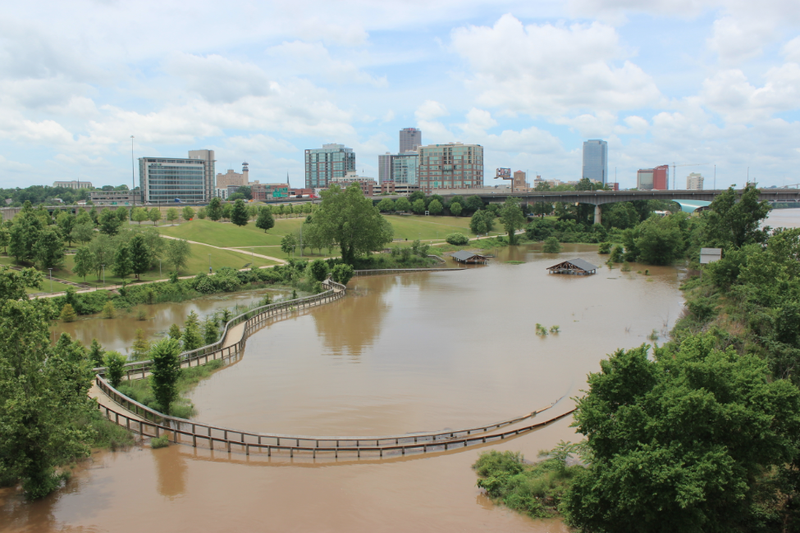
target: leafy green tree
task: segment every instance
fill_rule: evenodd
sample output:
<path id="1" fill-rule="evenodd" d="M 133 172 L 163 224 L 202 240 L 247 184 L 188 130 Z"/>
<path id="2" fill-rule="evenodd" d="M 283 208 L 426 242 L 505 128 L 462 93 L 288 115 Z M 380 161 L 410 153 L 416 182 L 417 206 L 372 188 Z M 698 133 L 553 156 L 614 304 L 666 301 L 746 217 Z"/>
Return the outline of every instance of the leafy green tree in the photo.
<path id="1" fill-rule="evenodd" d="M 123 244 L 118 247 L 114 256 L 114 260 L 112 268 L 114 275 L 123 279 L 133 272 L 133 263 L 130 248 L 127 244 Z"/>
<path id="2" fill-rule="evenodd" d="M 105 353 L 97 339 L 93 338 L 90 346 L 88 355 L 91 362 L 95 368 L 104 366 L 104 359 Z"/>
<path id="3" fill-rule="evenodd" d="M 180 239 L 171 239 L 166 247 L 166 254 L 167 262 L 171 264 L 176 273 L 187 266 L 189 258 L 193 255 L 189 244 L 186 240 Z"/>
<path id="4" fill-rule="evenodd" d="M 203 340 L 200 331 L 199 317 L 193 310 L 188 316 L 184 324 L 184 329 L 181 339 L 184 351 L 190 351 L 201 347 Z"/>
<path id="5" fill-rule="evenodd" d="M 216 320 L 209 316 L 203 323 L 203 331 L 204 341 L 206 345 L 208 345 L 217 342 L 219 336 L 219 332 Z"/>
<path id="6" fill-rule="evenodd" d="M 458 216 L 460 215 L 462 211 L 462 207 L 460 203 L 456 202 L 451 202 L 449 206 L 449 210 L 452 216 Z"/>
<path id="7" fill-rule="evenodd" d="M 115 250 L 114 244 L 110 238 L 104 234 L 99 234 L 97 238 L 90 242 L 87 246 L 94 260 L 94 268 L 99 280 L 103 274 L 104 264 L 109 270 L 113 266 Z"/>
<path id="8" fill-rule="evenodd" d="M 131 353 L 134 360 L 145 360 L 149 354 L 150 348 L 151 347 L 150 343 L 145 336 L 143 328 L 136 328 L 134 340 L 131 349 Z"/>
<path id="9" fill-rule="evenodd" d="M 483 201 L 478 195 L 474 195 L 469 197 L 465 200 L 464 207 L 467 212 L 474 213 L 478 211 L 483 209 L 484 205 Z"/>
<path id="10" fill-rule="evenodd" d="M 346 264 L 338 264 L 333 267 L 331 273 L 331 277 L 333 281 L 346 285 L 352 277 L 354 273 L 353 266 Z"/>
<path id="11" fill-rule="evenodd" d="M 154 207 L 149 210 L 148 215 L 149 220 L 153 222 L 155 226 L 159 222 L 157 221 L 161 220 L 161 212 L 159 208 L 158 207 Z"/>
<path id="12" fill-rule="evenodd" d="M 149 220 L 150 218 L 149 214 L 145 208 L 141 207 L 134 207 L 131 214 L 131 218 L 134 222 L 138 222 L 140 227 L 145 220 Z"/>
<path id="13" fill-rule="evenodd" d="M 378 210 L 382 213 L 386 212 L 390 212 L 394 211 L 395 207 L 395 202 L 387 198 L 383 198 L 377 205 Z"/>
<path id="14" fill-rule="evenodd" d="M 343 261 L 347 264 L 353 264 L 357 255 L 380 249 L 392 240 L 392 227 L 369 199 L 365 198 L 358 183 L 354 183 L 343 190 L 336 184 L 321 192 L 322 200 L 319 208 L 313 216 L 311 224 L 317 226 L 321 242 L 336 244 L 340 247 Z"/>
<path id="15" fill-rule="evenodd" d="M 428 206 L 428 210 L 433 216 L 440 215 L 443 211 L 443 206 L 441 202 L 437 199 L 433 199 Z"/>
<path id="16" fill-rule="evenodd" d="M 89 223 L 78 223 L 73 230 L 72 233 L 74 240 L 80 243 L 87 243 L 92 240 L 95 234 L 93 225 L 90 221 Z"/>
<path id="17" fill-rule="evenodd" d="M 760 228 L 761 221 L 767 216 L 771 208 L 767 201 L 758 201 L 760 191 L 748 183 L 737 203 L 736 193 L 732 187 L 720 195 L 716 196 L 709 209 L 704 213 L 705 223 L 705 243 L 710 246 L 727 248 L 731 247 L 738 248 L 746 244 L 765 242 L 769 231 Z"/>
<path id="18" fill-rule="evenodd" d="M 58 488 L 64 476 L 56 472 L 56 467 L 70 460 L 88 455 L 90 450 L 84 443 L 90 436 L 90 431 L 78 428 L 73 421 L 90 415 L 90 403 L 87 398 L 91 375 L 86 352 L 79 343 L 72 343 L 67 336 L 54 347 L 50 342 L 49 322 L 53 315 L 53 309 L 49 302 L 28 300 L 24 289 L 41 283 L 41 274 L 29 271 L 17 272 L 4 269 L 0 271 L 0 341 L 0 448 L 0 480 L 6 485 L 21 481 L 24 492 L 30 499 L 38 499 Z"/>
<path id="19" fill-rule="evenodd" d="M 516 235 L 516 231 L 524 226 L 525 222 L 525 217 L 519 204 L 519 199 L 512 197 L 508 197 L 504 203 L 503 207 L 500 212 L 500 218 L 508 235 L 510 245 L 515 245 L 517 241 Z"/>
<path id="20" fill-rule="evenodd" d="M 297 240 L 293 234 L 286 234 L 281 241 L 281 249 L 285 254 L 289 255 L 293 254 L 297 245 Z"/>
<path id="21" fill-rule="evenodd" d="M 36 262 L 44 269 L 56 268 L 62 264 L 64 260 L 64 246 L 58 231 L 48 227 L 41 231 L 37 240 L 34 246 L 34 250 Z"/>
<path id="22" fill-rule="evenodd" d="M 171 404 L 178 398 L 177 382 L 181 372 L 179 355 L 181 350 L 178 342 L 168 337 L 160 340 L 153 345 L 150 354 L 153 362 L 152 369 L 152 387 L 155 398 L 164 413 L 169 415 L 171 411 Z"/>
<path id="23" fill-rule="evenodd" d="M 547 238 L 544 242 L 542 250 L 545 253 L 559 253 L 561 250 L 561 245 L 556 237 L 552 236 Z"/>
<path id="24" fill-rule="evenodd" d="M 417 190 L 410 194 L 408 198 L 410 203 L 413 205 L 414 202 L 418 200 L 425 200 L 425 194 L 421 191 Z"/>
<path id="25" fill-rule="evenodd" d="M 664 265 L 670 264 L 683 255 L 685 246 L 677 215 L 662 217 L 654 215 L 641 224 L 637 229 L 638 237 L 635 242 L 638 253 L 637 259 L 647 264 Z"/>
<path id="26" fill-rule="evenodd" d="M 80 209 L 76 216 L 76 225 L 81 224 L 89 224 L 94 226 L 94 221 L 91 215 L 85 209 Z"/>
<path id="27" fill-rule="evenodd" d="M 174 207 L 167 208 L 166 219 L 171 225 L 176 220 L 179 218 L 179 214 L 178 209 Z"/>
<path id="28" fill-rule="evenodd" d="M 263 206 L 259 211 L 258 217 L 256 223 L 256 227 L 263 229 L 265 233 L 275 225 L 275 222 L 270 210 L 269 206 Z"/>
<path id="29" fill-rule="evenodd" d="M 101 212 L 98 218 L 99 227 L 99 231 L 104 234 L 111 236 L 115 236 L 119 231 L 122 223 L 113 211 L 106 207 Z"/>
<path id="30" fill-rule="evenodd" d="M 35 259 L 35 252 L 34 247 L 44 226 L 41 220 L 35 213 L 30 203 L 27 200 L 21 211 L 15 216 L 10 231 L 9 253 L 19 261 L 31 261 Z"/>
<path id="31" fill-rule="evenodd" d="M 243 200 L 239 199 L 240 200 L 236 200 L 233 206 L 231 217 L 231 222 L 236 225 L 242 227 L 247 225 L 249 220 L 249 216 L 246 205 Z"/>
<path id="32" fill-rule="evenodd" d="M 197 215 L 199 219 L 203 220 L 207 218 L 208 212 L 207 208 L 205 207 L 201 207 L 198 211 Z"/>
<path id="33" fill-rule="evenodd" d="M 181 327 L 176 324 L 172 324 L 169 329 L 168 334 L 169 337 L 178 341 L 180 341 L 182 335 L 181 332 L 180 328 Z"/>
<path id="34" fill-rule="evenodd" d="M 400 212 L 409 212 L 412 208 L 410 201 L 404 197 L 400 197 L 395 202 L 395 211 Z"/>
<path id="35" fill-rule="evenodd" d="M 127 358 L 123 355 L 116 351 L 108 351 L 104 357 L 104 365 L 106 368 L 106 376 L 112 387 L 117 388 L 121 382 L 125 372 L 124 367 L 127 362 Z"/>
<path id="36" fill-rule="evenodd" d="M 481 210 L 475 212 L 472 216 L 470 222 L 470 231 L 474 234 L 478 235 L 483 234 L 487 234 L 494 230 L 494 215 L 490 212 L 486 210 Z"/>
<path id="37" fill-rule="evenodd" d="M 227 203 L 225 203 L 222 207 L 222 218 L 228 220 L 232 219 L 231 218 L 233 209 L 231 204 Z"/>
<path id="38" fill-rule="evenodd" d="M 184 206 L 182 210 L 182 218 L 186 221 L 188 221 L 194 218 L 195 214 L 195 210 L 190 206 Z"/>
<path id="39" fill-rule="evenodd" d="M 151 252 L 147 245 L 143 236 L 139 234 L 132 236 L 128 246 L 130 252 L 131 272 L 137 275 L 137 279 L 141 279 L 140 276 L 149 270 L 151 262 Z"/>
<path id="40" fill-rule="evenodd" d="M 76 320 L 77 316 L 76 312 L 71 304 L 67 303 L 63 307 L 59 316 L 60 320 L 67 322 L 72 322 Z"/>
<path id="41" fill-rule="evenodd" d="M 531 212 L 535 215 L 542 217 L 542 218 L 546 215 L 548 215 L 553 212 L 554 208 L 553 204 L 549 202 L 535 202 L 532 207 Z"/>
<path id="42" fill-rule="evenodd" d="M 460 233 L 447 234 L 445 238 L 446 242 L 452 245 L 461 246 L 466 245 L 469 241 L 468 237 Z"/>
<path id="43" fill-rule="evenodd" d="M 10 233 L 9 228 L 4 226 L 0 226 L 0 246 L 3 247 L 4 253 L 8 253 L 8 247 L 10 243 Z"/>
<path id="44" fill-rule="evenodd" d="M 108 300 L 105 304 L 102 310 L 102 314 L 103 318 L 107 319 L 111 319 L 115 318 L 116 313 L 116 309 L 114 305 L 112 300 Z"/>
<path id="45" fill-rule="evenodd" d="M 247 207 L 247 211 L 248 215 L 249 218 L 254 221 L 257 217 L 259 212 L 259 208 L 257 205 L 253 204 L 249 204 Z"/>
<path id="46" fill-rule="evenodd" d="M 790 462 L 797 454 L 797 436 L 800 429 L 800 390 L 787 381 L 772 379 L 763 360 L 750 354 L 739 355 L 732 347 L 725 351 L 715 349 L 716 339 L 709 335 L 686 338 L 677 351 L 656 350 L 655 361 L 648 358 L 647 347 L 619 351 L 601 363 L 601 372 L 589 375 L 587 395 L 579 399 L 574 419 L 580 433 L 586 436 L 591 458 L 587 468 L 578 473 L 565 497 L 564 508 L 570 523 L 586 531 L 621 532 L 684 532 L 777 531 L 783 528 L 770 507 L 780 497 L 779 488 L 770 478 L 769 472 Z"/>
<path id="47" fill-rule="evenodd" d="M 311 276 L 314 280 L 319 281 L 324 281 L 327 277 L 329 270 L 328 266 L 326 262 L 320 259 L 316 259 L 310 263 L 308 269 Z"/>
<path id="48" fill-rule="evenodd" d="M 414 213 L 418 215 L 423 215 L 426 209 L 424 199 L 416 199 L 412 204 L 411 208 Z"/>
<path id="49" fill-rule="evenodd" d="M 61 238 L 71 246 L 72 242 L 74 239 L 72 232 L 76 223 L 76 217 L 69 213 L 65 212 L 61 212 L 57 218 L 58 227 Z"/>
<path id="50" fill-rule="evenodd" d="M 127 208 L 121 206 L 116 209 L 115 214 L 119 220 L 121 225 L 124 225 L 129 219 L 129 212 Z"/>

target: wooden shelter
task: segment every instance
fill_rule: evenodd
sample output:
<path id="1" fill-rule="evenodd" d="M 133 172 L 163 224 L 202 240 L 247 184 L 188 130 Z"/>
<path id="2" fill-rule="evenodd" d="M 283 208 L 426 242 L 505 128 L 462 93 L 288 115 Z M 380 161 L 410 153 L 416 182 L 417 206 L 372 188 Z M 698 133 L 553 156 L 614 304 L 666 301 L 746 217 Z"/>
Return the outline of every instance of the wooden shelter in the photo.
<path id="1" fill-rule="evenodd" d="M 462 250 L 452 254 L 453 259 L 459 263 L 472 264 L 488 264 L 488 259 L 486 256 L 476 253 Z"/>
<path id="2" fill-rule="evenodd" d="M 577 258 L 566 261 L 564 261 L 548 268 L 547 269 L 550 274 L 588 275 L 595 274 L 598 267 L 582 259 Z"/>

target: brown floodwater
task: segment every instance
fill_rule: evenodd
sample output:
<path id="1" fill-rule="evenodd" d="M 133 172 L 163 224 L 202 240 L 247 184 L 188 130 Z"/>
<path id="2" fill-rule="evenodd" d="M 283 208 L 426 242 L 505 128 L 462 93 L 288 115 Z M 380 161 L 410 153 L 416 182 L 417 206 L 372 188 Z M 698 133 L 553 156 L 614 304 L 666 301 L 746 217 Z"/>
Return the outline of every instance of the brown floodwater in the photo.
<path id="1" fill-rule="evenodd" d="M 135 306 L 129 311 L 119 309 L 114 319 L 102 319 L 97 315 L 81 318 L 74 322 L 68 323 L 57 321 L 51 328 L 51 335 L 55 341 L 64 332 L 88 346 L 95 337 L 105 350 L 115 350 L 128 355 L 135 338 L 136 330 L 141 328 L 148 339 L 165 336 L 171 325 L 176 323 L 182 326 L 187 316 L 193 311 L 199 315 L 201 321 L 218 311 L 228 308 L 234 313 L 238 305 L 243 312 L 249 305 L 260 301 L 268 294 L 273 300 L 287 296 L 287 290 L 260 289 L 254 291 L 218 294 L 177 303 L 171 302 Z M 138 310 L 144 310 L 147 316 L 147 320 L 138 320 L 137 315 Z"/>
<path id="2" fill-rule="evenodd" d="M 590 245 L 566 245 L 562 255 L 541 254 L 535 246 L 500 252 L 490 265 L 460 272 L 390 275 L 353 279 L 347 298 L 265 327 L 249 338 L 244 358 L 201 383 L 192 393 L 198 420 L 254 431 L 320 435 L 378 435 L 464 427 L 497 421 L 531 411 L 566 395 L 547 415 L 564 413 L 585 385 L 586 374 L 598 370 L 598 361 L 614 350 L 646 343 L 654 330 L 660 335 L 672 326 L 682 307 L 678 269 L 633 265 L 630 273 L 601 266 L 597 275 L 585 277 L 548 275 L 545 267 L 576 256 L 599 265 L 603 260 Z M 283 531 L 334 532 L 455 531 L 566 532 L 559 520 L 535 521 L 492 504 L 475 485 L 476 477 L 470 467 L 483 449 L 521 451 L 529 460 L 562 440 L 579 440 L 567 418 L 540 430 L 485 448 L 380 460 L 247 456 L 174 445 L 164 449 L 137 448 L 122 452 L 98 452 L 62 490 L 39 502 L 25 503 L 14 490 L 0 491 L 0 529 L 7 531 Z M 536 337 L 535 324 L 561 327 L 558 334 Z"/>

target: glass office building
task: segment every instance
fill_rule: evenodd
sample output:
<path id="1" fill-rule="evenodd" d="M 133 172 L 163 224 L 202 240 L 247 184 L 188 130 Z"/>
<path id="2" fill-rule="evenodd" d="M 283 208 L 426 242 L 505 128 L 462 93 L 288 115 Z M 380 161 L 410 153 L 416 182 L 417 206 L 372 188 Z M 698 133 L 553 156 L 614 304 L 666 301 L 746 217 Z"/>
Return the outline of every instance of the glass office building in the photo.
<path id="1" fill-rule="evenodd" d="M 147 157 L 139 159 L 140 182 L 144 201 L 152 204 L 165 203 L 173 203 L 177 200 L 183 203 L 198 204 L 207 202 L 206 179 L 208 173 L 206 169 L 206 160 L 189 158 L 158 158 Z"/>
<path id="2" fill-rule="evenodd" d="M 589 140 L 584 142 L 583 147 L 583 169 L 582 178 L 587 178 L 605 184 L 608 182 L 608 157 L 607 142 L 602 140 Z"/>
<path id="3" fill-rule="evenodd" d="M 344 178 L 348 172 L 355 172 L 356 168 L 355 154 L 352 149 L 340 144 L 326 144 L 320 149 L 305 149 L 305 187 L 310 189 L 321 188 L 327 188 L 330 181 L 335 178 Z"/>

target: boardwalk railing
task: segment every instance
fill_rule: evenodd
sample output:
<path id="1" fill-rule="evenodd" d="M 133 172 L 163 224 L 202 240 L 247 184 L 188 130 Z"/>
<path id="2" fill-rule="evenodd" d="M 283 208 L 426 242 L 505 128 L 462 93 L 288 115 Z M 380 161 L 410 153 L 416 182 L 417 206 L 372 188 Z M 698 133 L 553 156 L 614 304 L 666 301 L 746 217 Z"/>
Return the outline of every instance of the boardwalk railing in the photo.
<path id="1" fill-rule="evenodd" d="M 524 415 L 483 426 L 437 432 L 422 432 L 383 436 L 313 436 L 255 433 L 165 415 L 136 401 L 113 388 L 103 377 L 104 368 L 99 368 L 95 385 L 110 398 L 131 414 L 127 415 L 102 405 L 98 406 L 107 418 L 143 436 L 158 437 L 163 433 L 169 434 L 171 440 L 197 447 L 199 443 L 213 450 L 217 446 L 250 454 L 251 449 L 271 455 L 272 451 L 288 451 L 291 458 L 297 452 L 310 452 L 314 458 L 318 452 L 332 452 L 337 459 L 340 452 L 350 452 L 360 458 L 362 453 L 377 453 L 381 458 L 386 453 L 407 454 L 405 453 L 439 451 L 482 444 L 533 430 L 567 416 L 572 411 L 543 422 L 500 433 L 491 433 L 501 428 L 517 424 L 551 408 L 560 401 Z M 230 360 L 242 356 L 247 338 L 271 319 L 284 316 L 300 310 L 337 300 L 345 295 L 347 289 L 342 285 L 329 280 L 323 283 L 328 290 L 317 295 L 259 307 L 236 316 L 227 323 L 219 342 L 180 354 L 182 364 L 199 364 L 216 359 Z M 127 379 L 138 379 L 146 376 L 152 365 L 151 360 L 127 364 L 126 372 Z M 241 338 L 236 343 L 225 346 L 227 333 L 243 322 L 244 326 Z M 462 270 L 458 269 L 436 269 L 441 270 Z"/>
<path id="2" fill-rule="evenodd" d="M 287 316 L 295 312 L 327 303 L 340 299 L 347 293 L 345 286 L 327 279 L 322 285 L 328 290 L 315 295 L 270 304 L 249 310 L 233 318 L 226 323 L 219 341 L 193 350 L 181 353 L 179 357 L 182 366 L 197 366 L 206 363 L 210 360 L 221 359 L 226 361 L 239 356 L 244 347 L 247 337 L 266 322 L 272 318 Z M 152 365 L 152 361 L 130 362 L 124 366 L 126 379 L 145 378 Z M 240 342 L 225 347 L 228 332 L 241 323 L 246 323 Z M 106 369 L 101 367 L 94 370 L 99 374 L 103 375 Z"/>

